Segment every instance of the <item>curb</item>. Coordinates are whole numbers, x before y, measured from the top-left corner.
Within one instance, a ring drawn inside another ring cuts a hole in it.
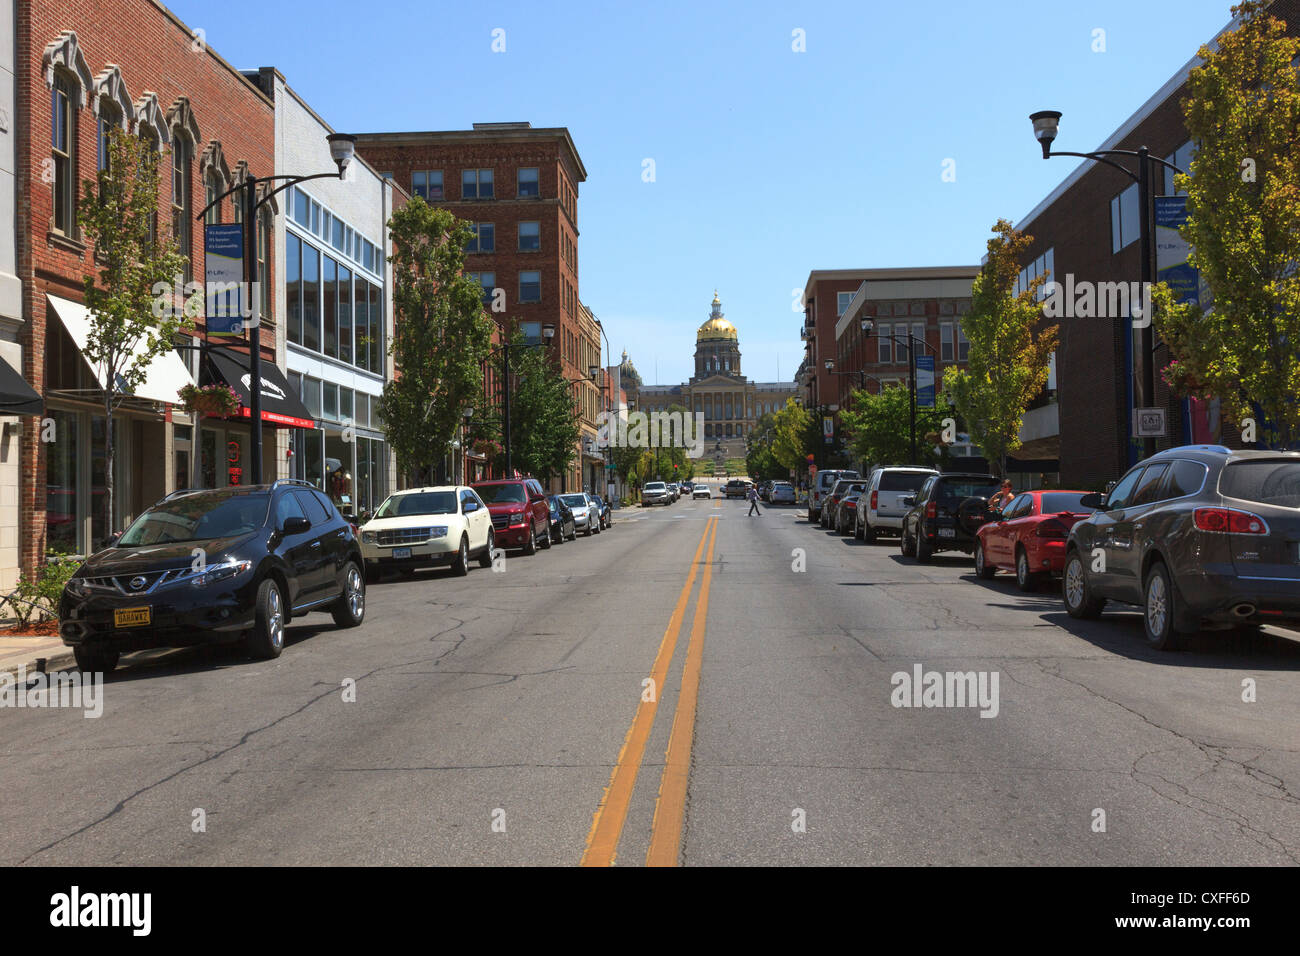
[[[16,678],[20,669],[25,668],[26,673],[43,672],[47,673],[62,670],[75,665],[75,657],[71,650],[65,648],[46,658],[37,657],[26,663],[0,665],[0,673],[7,673]]]

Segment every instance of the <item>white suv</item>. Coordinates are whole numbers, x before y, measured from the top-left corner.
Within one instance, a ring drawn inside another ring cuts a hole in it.
[[[919,467],[884,467],[873,471],[859,501],[854,532],[856,537],[868,542],[873,541],[879,532],[901,533],[903,519],[910,508],[902,503],[904,498],[916,494],[927,478],[939,473],[934,469]]]

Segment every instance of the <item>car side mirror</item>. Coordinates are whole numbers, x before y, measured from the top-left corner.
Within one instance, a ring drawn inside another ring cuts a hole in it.
[[[1103,510],[1107,496],[1096,492],[1083,495],[1080,499],[1080,506],[1094,509],[1095,510]]]
[[[911,507],[915,505],[916,501],[915,496],[906,496],[902,499],[902,503],[906,506]]]
[[[282,531],[287,535],[294,535],[307,532],[311,527],[311,521],[305,517],[296,516],[292,516],[285,519],[283,524]]]
[[[472,513],[480,509],[478,503],[474,501],[466,501],[463,506],[463,510],[465,514]]]

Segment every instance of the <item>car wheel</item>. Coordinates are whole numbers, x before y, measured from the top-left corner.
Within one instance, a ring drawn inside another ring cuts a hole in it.
[[[594,525],[594,534],[600,534],[603,529],[603,526],[599,519]]]
[[[1028,555],[1023,547],[1017,547],[1016,572],[1017,585],[1021,591],[1029,592],[1035,589],[1039,580],[1039,575],[1030,571]]]
[[[479,559],[480,567],[487,568],[491,568],[493,564],[495,552],[495,547],[494,532],[490,529],[489,531],[485,548]]]
[[[116,667],[120,658],[120,652],[112,649],[75,646],[73,650],[74,656],[78,669],[83,673],[111,673]]]
[[[340,596],[331,609],[335,624],[340,628],[349,628],[358,626],[363,622],[365,611],[365,586],[362,573],[355,562],[349,562],[345,575],[344,587]]]
[[[535,531],[530,525],[529,532],[529,538],[527,543],[522,552],[528,556],[536,555],[538,547]]]
[[[576,524],[574,524],[568,536],[568,540],[572,541],[576,541],[577,533]]]
[[[469,549],[467,536],[463,535],[462,536],[456,558],[452,566],[453,573],[457,576],[464,576],[468,574],[469,568]]]
[[[862,540],[867,543],[875,543],[877,535],[874,529],[868,522],[864,521],[862,525]]]
[[[982,541],[977,541],[975,553],[975,570],[978,578],[985,580],[989,580],[993,578],[997,569],[986,562],[985,550]]]
[[[1183,637],[1178,628],[1182,611],[1181,600],[1165,564],[1157,560],[1149,570],[1144,589],[1143,619],[1146,642],[1154,649],[1168,651],[1179,649]]]
[[[924,539],[920,534],[918,528],[918,533],[914,548],[916,560],[922,563],[927,563],[931,561],[934,552],[932,543]]]
[[[273,578],[266,578],[261,583],[257,592],[254,625],[247,639],[247,647],[252,656],[259,659],[274,659],[281,655],[284,642],[284,602],[279,586]]]
[[[904,526],[900,540],[900,545],[901,553],[906,557],[911,557],[915,555],[915,544],[909,536]]]
[[[552,540],[550,532],[549,522],[546,531],[543,537],[539,540],[540,546],[544,549],[549,549],[552,544]]]
[[[1067,611],[1071,617],[1082,619],[1095,619],[1100,615],[1106,599],[1094,596],[1087,580],[1083,558],[1079,551],[1073,551],[1067,558],[1062,577],[1062,591]]]
[[[590,537],[593,532],[589,521],[584,529],[584,537]]]

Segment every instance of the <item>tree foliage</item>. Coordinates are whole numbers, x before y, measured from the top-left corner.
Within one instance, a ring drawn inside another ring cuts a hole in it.
[[[895,465],[912,464],[932,466],[942,460],[942,455],[934,451],[936,434],[942,431],[947,409],[916,407],[917,461],[911,462],[911,397],[908,389],[903,387],[887,387],[874,395],[863,388],[853,391],[848,408],[841,412],[842,427],[853,455],[865,465]]]
[[[1168,287],[1156,287],[1154,325],[1175,359],[1164,375],[1179,394],[1221,398],[1226,416],[1240,422],[1263,411],[1260,434],[1283,448],[1300,441],[1300,208],[1300,77],[1292,63],[1300,51],[1300,39],[1285,36],[1286,24],[1267,13],[1267,3],[1248,2],[1232,8],[1240,27],[1219,37],[1216,51],[1204,46],[1199,53],[1202,62],[1189,76],[1183,108],[1186,126],[1196,149],[1189,176],[1176,176],[1176,186],[1187,193],[1188,219],[1181,232],[1192,247],[1190,259],[1210,288],[1212,309],[1174,302]]]
[[[1017,295],[1015,289],[1021,262],[1033,239],[1015,229],[1007,220],[999,219],[987,244],[988,257],[973,285],[971,312],[962,319],[962,328],[970,344],[968,368],[949,367],[944,376],[944,392],[968,425],[973,439],[989,462],[997,462],[1005,475],[1007,454],[1021,446],[1019,436],[1024,412],[1046,385],[1051,355],[1057,345],[1057,325],[1044,325],[1035,294],[1047,275],[1038,276]]]
[[[432,476],[461,425],[466,407],[482,402],[483,366],[490,349],[492,322],[483,311],[480,284],[463,274],[464,250],[472,234],[467,223],[458,220],[445,209],[432,207],[418,196],[393,213],[389,223],[393,247],[395,330],[390,350],[399,372],[386,386],[379,404],[388,440],[396,452],[399,470],[409,475],[417,472]]]
[[[513,389],[511,396],[511,447],[513,468],[544,480],[566,472],[575,457],[580,430],[571,389],[558,366],[551,361],[544,348],[525,347],[523,335],[516,332],[512,339],[510,358]],[[497,463],[502,469],[505,465],[504,452]]]
[[[771,451],[778,464],[797,473],[805,468],[807,455],[813,451],[809,443],[809,435],[818,424],[812,414],[792,398],[788,398],[786,404],[773,415]]]
[[[173,236],[157,227],[161,157],[142,139],[113,128],[108,140],[108,168],[99,172],[97,181],[85,180],[77,220],[93,249],[99,272],[83,276],[85,304],[90,313],[88,341],[82,351],[89,364],[100,371],[105,422],[104,529],[113,530],[114,470],[114,412],[145,380],[151,361],[175,348],[177,334],[193,330],[187,316],[198,313],[203,303],[202,296],[184,297],[184,275],[188,261],[178,250]]]

